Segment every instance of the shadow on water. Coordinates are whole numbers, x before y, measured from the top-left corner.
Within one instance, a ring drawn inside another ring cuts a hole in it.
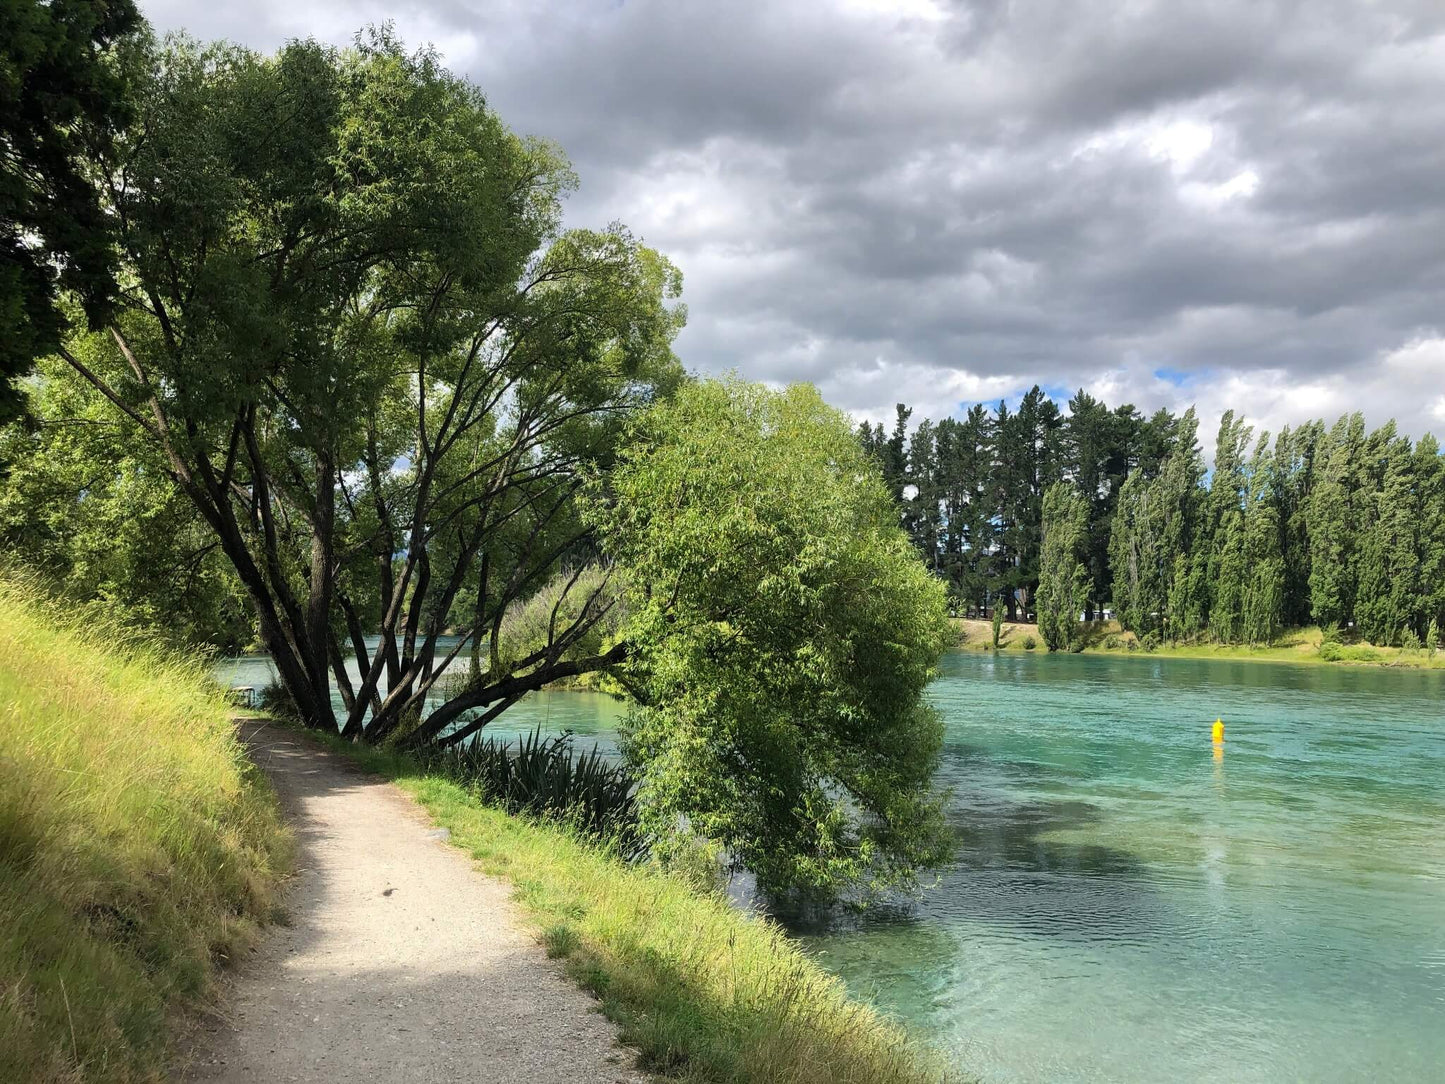
[[[1014,802],[992,798],[973,801],[956,797],[949,814],[957,845],[954,860],[912,895],[897,894],[859,906],[855,902],[826,909],[792,910],[754,903],[799,937],[818,938],[845,932],[887,942],[890,950],[908,957],[940,948],[919,947],[944,935],[941,930],[960,922],[1006,929],[1017,935],[1115,941],[1139,941],[1167,934],[1175,926],[1146,873],[1144,864],[1129,851],[1097,842],[1069,839],[1070,832],[1096,831],[1104,816],[1098,807],[1086,802],[1065,800]]]

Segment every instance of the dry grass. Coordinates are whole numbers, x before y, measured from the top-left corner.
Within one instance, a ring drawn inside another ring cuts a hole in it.
[[[223,694],[207,677],[203,661],[176,656],[46,598],[36,586],[12,575],[0,575],[0,1081],[150,1081],[163,1077],[168,1015],[205,995],[216,963],[231,954],[272,911],[276,875],[289,846],[272,797],[236,743]]]

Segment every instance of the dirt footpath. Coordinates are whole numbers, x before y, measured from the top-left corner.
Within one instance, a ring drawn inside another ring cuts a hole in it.
[[[236,971],[226,1003],[226,1018],[202,1029],[174,1075],[182,1081],[263,1084],[376,1081],[457,1084],[472,1082],[640,1084],[648,1079],[633,1068],[634,1054],[618,1046],[614,1027],[595,1010],[595,1001],[566,980],[521,923],[505,885],[476,871],[465,854],[439,840],[421,810],[402,792],[282,729],[246,721],[241,734],[273,782],[298,839],[298,873],[288,892],[289,927],[275,927]]]

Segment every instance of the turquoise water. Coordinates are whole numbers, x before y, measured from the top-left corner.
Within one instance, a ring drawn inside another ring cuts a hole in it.
[[[802,933],[804,943],[859,994],[900,1017],[984,1081],[1328,1081],[1445,1080],[1445,674],[1171,659],[954,653],[929,693],[948,723],[941,783],[953,789],[949,816],[960,843],[956,858],[919,897]],[[531,697],[499,721],[511,735],[540,724],[609,746],[619,709],[603,696],[561,692]],[[1228,740],[1217,760],[1208,737],[1214,718],[1225,719]]]

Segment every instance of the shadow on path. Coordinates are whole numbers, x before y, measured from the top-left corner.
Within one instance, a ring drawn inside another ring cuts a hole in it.
[[[400,791],[291,731],[244,720],[240,733],[253,759],[269,776],[298,840],[297,870],[286,899],[291,924],[272,929],[236,971],[224,1020],[214,1021],[176,1071],[176,1078],[187,1082],[394,1081],[445,1084],[469,1082],[631,1082],[645,1080],[590,996],[570,984],[523,928],[507,886],[476,871],[463,853],[438,840],[425,814]]]

